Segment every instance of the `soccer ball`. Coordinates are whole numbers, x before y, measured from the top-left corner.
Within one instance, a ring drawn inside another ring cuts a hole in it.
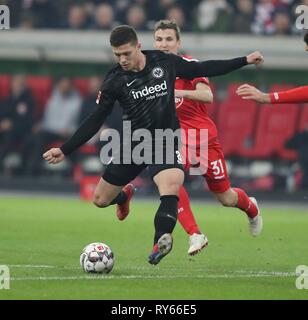
[[[107,274],[112,270],[114,263],[114,255],[110,247],[104,243],[96,242],[97,243],[92,243],[86,246],[82,251],[80,257],[80,263],[81,267],[85,272],[90,273],[102,273]]]

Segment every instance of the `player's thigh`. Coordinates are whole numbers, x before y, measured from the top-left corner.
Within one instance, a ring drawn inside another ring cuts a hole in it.
[[[180,168],[169,168],[158,172],[153,178],[153,180],[157,186],[159,191],[160,196],[161,195],[179,195],[179,190],[182,185],[184,181],[184,173],[182,169]]]
[[[227,192],[230,188],[230,182],[229,178],[226,164],[223,152],[221,147],[219,143],[217,143],[213,146],[209,146],[208,152],[207,171],[204,175],[210,190],[214,193],[222,193]]]

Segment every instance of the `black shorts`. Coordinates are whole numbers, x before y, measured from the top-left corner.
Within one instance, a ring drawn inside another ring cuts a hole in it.
[[[113,185],[119,186],[123,186],[136,178],[144,169],[148,167],[149,172],[152,179],[157,174],[161,171],[168,169],[175,168],[180,169],[184,171],[182,164],[182,161],[180,153],[178,150],[174,150],[174,156],[172,161],[166,161],[166,159],[163,160],[163,163],[154,163],[148,164],[144,163],[140,164],[131,163],[133,164],[116,164],[112,162],[106,166],[106,168],[102,176],[104,180]]]

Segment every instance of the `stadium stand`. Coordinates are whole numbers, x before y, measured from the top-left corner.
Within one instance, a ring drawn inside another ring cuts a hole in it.
[[[256,116],[257,114],[257,104],[252,101],[245,101],[240,103],[237,101],[231,100],[227,100],[221,104],[219,109],[217,122],[218,126],[219,138],[226,156],[242,155],[243,151],[249,143],[253,137]]]
[[[28,86],[31,90],[36,103],[36,107],[34,111],[34,118],[37,119],[41,118],[43,114],[47,101],[51,94],[52,88],[52,81],[49,77],[45,76],[28,76],[27,79],[27,84]]]
[[[251,158],[270,158],[279,156],[283,159],[289,160],[293,160],[296,158],[296,154],[285,149],[284,145],[288,138],[289,138],[296,132],[298,116],[299,116],[299,106],[290,104],[288,105],[281,105],[277,106],[269,105],[263,105],[261,108],[260,114],[258,118],[254,144],[251,149],[248,148],[242,151],[242,155]]]
[[[1,100],[5,98],[9,95],[10,89],[10,82],[11,77],[8,75],[0,75],[0,98]]]
[[[86,97],[89,93],[89,82],[88,78],[82,78],[78,77],[73,79],[73,83],[76,88],[79,92],[82,97]]]

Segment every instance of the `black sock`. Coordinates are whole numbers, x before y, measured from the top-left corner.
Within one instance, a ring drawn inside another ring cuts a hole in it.
[[[121,191],[110,203],[110,205],[118,204],[122,204],[127,200],[127,196],[125,192]]]
[[[156,244],[159,239],[163,234],[168,233],[172,233],[177,221],[178,205],[178,197],[175,195],[165,195],[167,196],[162,196],[160,197],[161,203],[155,216],[154,223],[155,229],[154,244]]]

